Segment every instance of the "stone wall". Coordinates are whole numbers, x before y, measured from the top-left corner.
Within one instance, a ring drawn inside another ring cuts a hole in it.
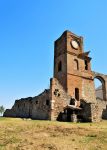
[[[19,100],[16,100],[14,105],[13,105],[12,109],[7,109],[4,113],[4,117],[16,117],[25,118],[40,119],[42,120],[43,119],[45,120],[50,118],[50,90],[45,90],[44,92],[39,95],[35,97],[23,98]]]
[[[4,112],[4,116],[7,117],[14,117],[29,118],[30,116],[30,115],[32,107],[32,97],[27,97],[29,98],[23,98],[15,101],[15,103],[12,108],[13,109],[8,109]]]
[[[90,106],[90,110],[91,116],[90,114],[91,120],[89,121],[94,122],[98,122],[102,120],[103,119],[107,119],[107,101],[100,99],[96,99],[96,103],[88,103],[85,105],[89,104]],[[87,112],[89,112],[89,108],[88,110],[85,106],[86,111]],[[87,113],[86,112],[86,114],[87,119],[88,117]]]
[[[62,86],[56,78],[52,78],[50,82],[50,89],[45,91],[39,95],[34,97],[23,98],[19,100],[16,100],[14,105],[13,105],[12,109],[7,109],[4,114],[5,117],[13,117],[28,118],[44,120],[64,120],[65,109],[67,105],[69,105],[71,100],[71,96],[68,94],[66,92]],[[90,121],[94,122],[98,122],[102,120],[100,119],[107,119],[107,101],[102,100],[97,98],[96,103],[91,103],[84,100],[80,100],[81,103],[80,106],[82,109],[77,114],[78,118],[80,118],[80,121],[90,122]],[[68,116],[65,116],[65,119],[67,122],[66,117]]]
[[[40,95],[33,97],[25,98],[19,99],[21,100],[16,100],[14,105],[13,105],[12,109],[9,110],[9,109],[5,111],[4,116],[7,117],[15,117],[28,118],[44,120],[59,120],[61,113],[63,113],[66,106],[70,104],[71,96],[68,95],[62,86],[56,78],[52,78],[50,82],[50,90],[46,90],[42,93]]]
[[[83,109],[80,111],[80,117],[82,122],[90,122],[91,120],[91,103],[87,103],[86,101],[82,100],[81,101],[80,107]]]
[[[107,119],[107,101],[101,99],[97,99],[97,105],[99,108],[99,117],[102,119]]]
[[[69,104],[70,104],[70,102],[71,96],[70,96],[66,93],[64,89],[56,78],[52,78],[51,81],[51,93],[52,97],[51,102],[51,120],[60,120],[61,114],[62,113],[64,112],[64,108]]]
[[[50,118],[50,109],[51,105],[50,100],[51,99],[50,94],[50,90],[45,90],[43,93],[38,96],[33,98],[32,101],[32,108],[31,117],[32,119],[49,120]]]
[[[96,103],[95,89],[94,84],[94,80],[92,79],[83,79],[82,82],[82,92],[81,90],[82,94],[82,99],[86,100],[88,103]]]
[[[102,120],[102,114],[104,106],[105,107],[104,103],[102,107],[99,103],[100,102],[93,103],[87,102],[83,100],[81,100],[81,106],[82,110],[80,111],[80,115],[82,119],[83,122],[98,122]]]

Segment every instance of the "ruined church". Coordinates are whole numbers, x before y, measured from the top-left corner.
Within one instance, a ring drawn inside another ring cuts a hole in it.
[[[98,122],[102,120],[100,119],[107,119],[107,75],[102,74],[91,70],[91,58],[89,55],[90,52],[84,52],[84,50],[83,43],[84,45],[83,37],[76,35],[73,33],[69,31],[65,31],[54,43],[54,73],[53,78],[50,79],[50,87],[49,89],[45,89],[42,93],[37,96],[33,97],[23,98],[16,100],[12,108],[11,109],[7,109],[4,113],[4,117],[13,117],[28,118],[40,120],[52,120],[78,122]],[[96,91],[94,82],[95,78],[100,80],[102,84],[101,88],[97,89],[97,91]],[[99,92],[100,89],[100,94]],[[97,92],[97,97],[96,95]]]

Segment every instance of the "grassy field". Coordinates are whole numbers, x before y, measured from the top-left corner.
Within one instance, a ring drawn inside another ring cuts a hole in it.
[[[0,150],[107,150],[107,121],[103,121],[99,123],[75,123],[59,122],[43,121],[29,120],[25,120],[13,118],[2,118],[1,116],[0,121]]]

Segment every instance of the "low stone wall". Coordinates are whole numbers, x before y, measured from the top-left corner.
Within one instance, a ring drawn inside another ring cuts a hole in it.
[[[30,114],[30,110],[32,109],[32,97],[27,97],[29,98],[23,98],[15,101],[15,103],[12,108],[13,109],[8,109],[5,111],[3,116],[6,117],[18,117],[25,118],[29,118]]]
[[[101,119],[107,119],[107,101],[105,101],[101,99],[97,99],[97,106],[99,107],[99,111]]]
[[[16,117],[16,114],[14,110],[12,109],[6,109],[3,115],[3,117]]]
[[[102,100],[100,99],[96,99],[96,103],[86,103],[84,104],[84,108],[82,112],[83,117],[85,117],[86,121],[97,122],[99,122],[103,119],[107,119],[107,101]]]
[[[39,95],[35,97],[21,98],[23,99],[16,100],[14,105],[13,105],[12,109],[8,109],[5,111],[3,116],[6,117],[16,117],[25,118],[40,119],[42,120],[43,119],[45,120],[50,118],[50,90],[45,90],[44,92]]]

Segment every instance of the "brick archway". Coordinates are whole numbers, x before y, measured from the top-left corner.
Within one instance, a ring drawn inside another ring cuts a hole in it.
[[[105,100],[106,102],[107,98],[107,76],[96,72],[94,72],[94,79],[98,79],[102,84],[102,91],[103,93],[102,92],[103,100]]]

